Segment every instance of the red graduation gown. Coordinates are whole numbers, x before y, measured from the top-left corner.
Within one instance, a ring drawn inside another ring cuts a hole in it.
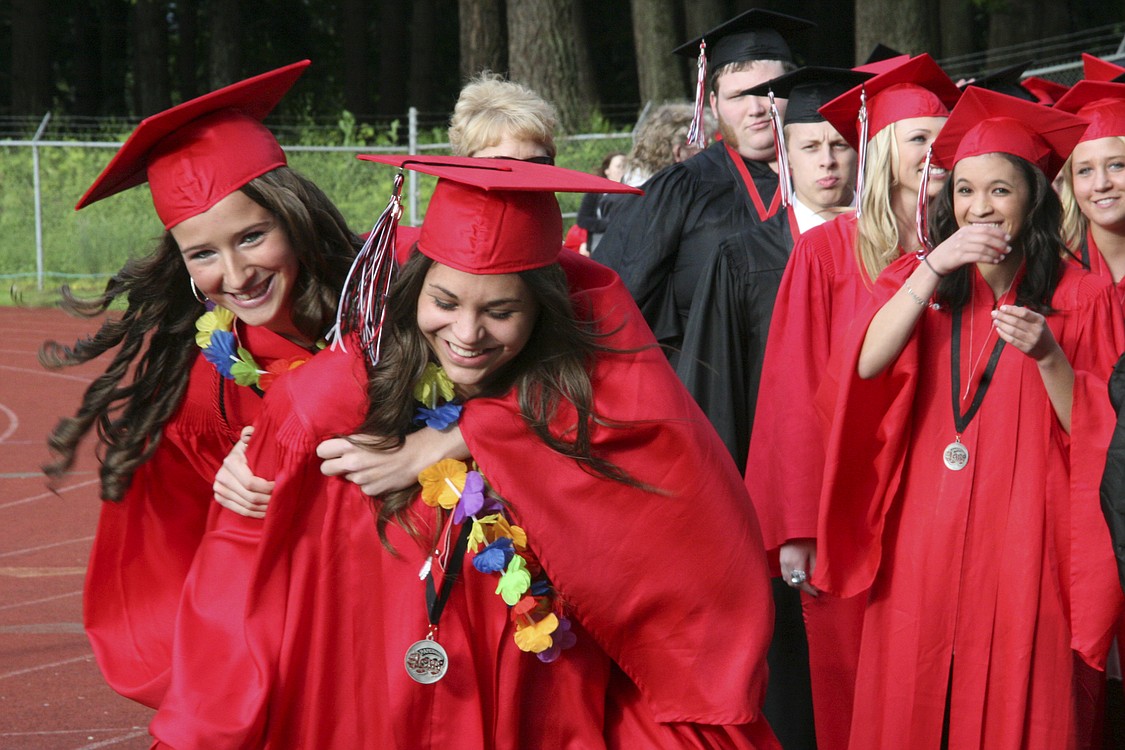
[[[262,401],[252,390],[223,379],[203,356],[197,356],[191,370],[187,391],[175,414],[165,425],[161,444],[151,459],[138,469],[122,503],[104,501],[86,575],[83,605],[86,631],[104,678],[118,693],[154,708],[160,703],[168,684],[174,619],[185,579],[206,527],[208,513],[219,507],[211,501],[213,477],[242,430],[257,415]],[[308,354],[300,347],[262,328],[239,327],[240,339],[262,367],[276,359]]]
[[[1090,271],[1104,278],[1114,285],[1119,302],[1125,304],[1125,277],[1117,282],[1113,282],[1112,273],[1096,244],[1092,234],[1087,233],[1086,246],[1084,250]]]
[[[872,283],[854,255],[857,230],[855,214],[848,213],[804,233],[795,244],[779,288],[770,323],[744,480],[761,522],[772,565],[777,565],[777,551],[786,541],[815,538],[828,424],[824,405],[835,395],[836,378],[830,376],[852,321],[869,298]],[[863,610],[862,600],[824,595],[814,598],[802,593],[818,746],[823,750],[847,747]]]
[[[178,748],[229,747],[418,748],[777,747],[759,711],[765,682],[764,657],[773,612],[760,536],[733,463],[657,348],[599,357],[593,372],[598,413],[613,419],[654,419],[625,429],[598,428],[594,442],[619,465],[671,493],[657,496],[591,476],[532,439],[509,398],[471,400],[462,416],[461,429],[485,476],[505,498],[572,615],[578,643],[549,665],[515,647],[507,607],[495,593],[496,579],[466,566],[441,616],[437,638],[449,653],[450,672],[434,686],[416,685],[402,669],[406,648],[427,633],[424,588],[418,576],[425,552],[396,527],[389,533],[398,555],[390,555],[377,539],[369,500],[347,481],[321,476],[314,446],[323,438],[354,429],[365,409],[365,369],[352,351],[329,351],[280,382],[271,394],[251,447],[251,467],[277,482],[252,570],[242,665],[229,661],[238,644],[228,639],[222,669],[200,670],[195,692],[160,710],[151,731],[166,745]],[[577,306],[612,331],[623,320],[625,327],[604,342],[622,348],[653,342],[616,274],[578,255],[562,255]],[[417,502],[414,515],[423,525],[432,522],[433,511]]]
[[[876,310],[915,268],[916,260],[905,257],[881,274],[875,299],[852,333],[829,447],[814,584],[846,596],[870,589],[864,625],[851,738],[852,747],[937,747],[948,689],[951,685],[950,748],[1063,748],[1076,746],[1075,652],[1096,668],[1104,663],[1121,601],[1108,533],[1098,505],[1098,484],[1114,419],[1105,382],[1124,343],[1121,314],[1108,285],[1095,276],[1067,265],[1053,298],[1048,324],[1075,371],[1071,435],[1060,427],[1034,361],[1009,345],[1004,348],[982,406],[961,437],[971,457],[964,471],[948,471],[941,456],[955,434],[951,401],[951,315],[927,308],[905,350],[883,374],[866,382],[853,375],[864,330]],[[991,351],[992,292],[974,269],[974,302],[964,308],[960,380],[965,384],[980,351],[985,351],[971,378],[971,399]]]

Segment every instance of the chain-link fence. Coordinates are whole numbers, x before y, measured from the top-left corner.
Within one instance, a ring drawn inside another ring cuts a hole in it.
[[[118,269],[128,257],[148,251],[161,233],[146,186],[130,190],[76,212],[74,205],[121,144],[118,140],[46,139],[51,116],[44,117],[31,138],[0,140],[0,277],[14,296],[19,289],[41,289],[77,279],[103,279]],[[406,131],[406,145],[345,145],[339,146],[287,145],[285,129],[276,129],[292,167],[316,182],[337,205],[356,232],[367,231],[384,208],[389,197],[394,169],[354,159],[357,153],[449,153],[448,142],[422,142],[413,110]],[[629,150],[631,133],[598,133],[567,136],[558,140],[558,165],[594,172],[607,152]],[[420,224],[434,180],[410,170],[403,192],[404,223]],[[574,216],[580,196],[559,194],[564,214]],[[313,142],[331,141],[339,132],[317,137],[305,126],[301,134]]]

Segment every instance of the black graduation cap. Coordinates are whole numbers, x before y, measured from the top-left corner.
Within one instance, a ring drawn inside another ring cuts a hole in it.
[[[1027,67],[1031,64],[1032,60],[1027,60],[994,71],[986,75],[977,77],[965,85],[978,87],[1015,97],[1024,100],[1038,103],[1039,99],[1020,84],[1022,76]]]
[[[715,71],[730,63],[757,60],[778,60],[792,62],[793,58],[787,40],[788,35],[815,27],[813,22],[787,15],[759,9],[751,9],[712,29],[701,36],[676,48],[672,53],[692,57],[698,56],[701,43],[706,43],[706,56],[710,70]]]
[[[867,65],[895,58],[901,57],[905,54],[880,42],[873,47],[863,64]]]
[[[871,78],[873,74],[850,69],[815,66],[806,66],[746,90],[744,93],[754,96],[765,96],[772,92],[775,97],[789,99],[783,124],[824,122],[825,118],[817,111],[820,107],[861,83]]]

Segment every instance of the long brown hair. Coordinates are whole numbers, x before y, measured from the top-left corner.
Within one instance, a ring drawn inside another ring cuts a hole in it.
[[[123,316],[105,321],[94,335],[79,340],[71,347],[49,340],[40,347],[39,361],[51,370],[84,363],[118,347],[108,367],[87,389],[76,415],[61,419],[47,440],[55,459],[42,468],[52,478],[60,478],[74,463],[77,448],[86,434],[95,427],[100,440],[99,452],[102,499],[122,500],[136,469],[150,458],[160,444],[163,428],[177,409],[186,390],[193,361],[200,351],[194,344],[195,321],[204,310],[191,292],[189,275],[171,233],[165,231],[152,253],[130,261],[110,279],[101,295],[84,301],[63,286],[61,306],[76,316],[93,317],[104,313],[119,296],[127,302]],[[254,179],[240,190],[278,218],[298,258],[301,272],[293,293],[292,314],[294,325],[312,341],[324,335],[334,316],[338,294],[360,242],[330,200],[312,182],[285,166]]]
[[[594,411],[590,369],[596,355],[612,351],[598,341],[607,334],[598,332],[593,323],[577,319],[570,298],[566,275],[558,264],[519,273],[538,303],[538,315],[531,335],[523,350],[485,384],[480,397],[497,397],[515,388],[521,416],[533,433],[553,450],[576,461],[584,471],[632,486],[646,487],[610,461],[595,454],[590,435],[595,424],[609,424]],[[403,267],[391,291],[392,304],[386,322],[380,362],[369,373],[368,414],[359,432],[375,437],[375,449],[395,449],[412,429],[416,403],[411,392],[433,355],[417,324],[417,302],[433,260],[416,251]],[[385,495],[377,505],[377,527],[383,543],[390,549],[386,534],[387,525],[393,521],[416,537],[420,536],[408,512],[418,489],[417,485]],[[576,409],[577,421],[560,436],[550,427],[564,401]]]

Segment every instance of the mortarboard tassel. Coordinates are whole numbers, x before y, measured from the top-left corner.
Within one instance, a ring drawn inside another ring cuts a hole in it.
[[[387,300],[396,265],[394,249],[398,223],[401,216],[401,191],[404,179],[402,169],[395,177],[391,196],[387,206],[378,219],[350,269],[341,293],[335,325],[330,335],[334,346],[338,343],[344,348],[343,338],[350,333],[356,333],[368,365],[373,367],[380,359],[382,326],[385,318]]]
[[[697,82],[693,115],[687,138],[687,144],[702,148],[706,146],[706,135],[703,131],[703,109],[706,96],[706,83],[707,67],[705,51],[707,42],[701,41],[697,67]]]
[[[866,88],[860,90],[860,106],[858,115],[859,129],[859,147],[857,161],[857,170],[855,194],[854,198],[856,207],[855,214],[858,220],[862,213],[862,198],[865,185],[865,173],[869,130],[868,113],[866,103]]]
[[[783,127],[780,114],[776,105],[774,93],[771,88],[768,94],[770,102],[770,117],[774,135],[775,150],[777,156],[781,206],[786,208],[792,203],[793,195],[792,177],[789,165],[784,139]]]
[[[923,260],[933,249],[928,230],[928,188],[932,151],[932,147],[928,150],[920,182],[916,213],[916,231],[920,246],[920,250],[916,253],[918,260]]]

